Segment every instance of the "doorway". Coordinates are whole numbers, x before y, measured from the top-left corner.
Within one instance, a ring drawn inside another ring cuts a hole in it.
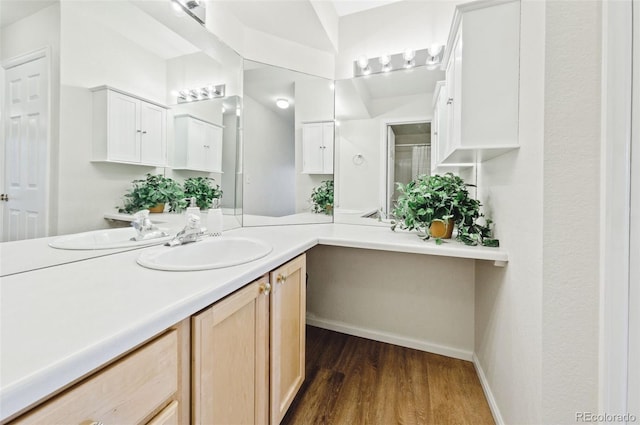
[[[397,201],[399,194],[397,187],[397,182],[405,185],[419,176],[431,174],[431,123],[427,121],[422,122],[400,123],[387,123],[387,171],[385,201],[385,215],[391,213]]]
[[[4,163],[2,200],[3,208],[1,241],[13,241],[47,236],[48,230],[48,173],[50,113],[49,96],[49,61],[48,48],[7,60],[3,64],[3,87],[4,101],[2,106]]]

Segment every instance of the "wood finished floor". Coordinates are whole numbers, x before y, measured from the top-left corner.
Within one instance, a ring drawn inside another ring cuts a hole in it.
[[[306,380],[282,422],[283,425],[327,424],[338,425],[357,425],[464,424],[477,425],[494,423],[489,407],[472,363],[402,347],[351,336],[314,327],[307,326],[306,363]]]

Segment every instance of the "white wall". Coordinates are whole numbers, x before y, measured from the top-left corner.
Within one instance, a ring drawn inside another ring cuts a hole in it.
[[[244,156],[243,213],[252,215],[283,216],[295,213],[295,163],[294,122],[283,119],[271,110],[245,95],[243,102],[243,132]]]
[[[309,212],[311,205],[309,201],[313,188],[320,185],[322,181],[334,178],[329,175],[302,174],[303,165],[302,136],[304,122],[321,121],[333,121],[334,113],[334,92],[331,86],[331,81],[319,78],[310,78],[306,76],[296,80],[294,88],[295,100],[295,138],[296,156],[295,160],[296,166],[296,212]]]
[[[92,163],[92,95],[88,88],[106,84],[157,102],[165,103],[166,81],[166,65],[163,59],[152,54],[105,26],[91,20],[91,2],[62,2],[61,7],[61,85],[60,118],[60,154],[58,163],[59,183],[59,208],[58,233],[62,234],[106,227],[107,223],[102,217],[105,212],[115,211],[115,207],[122,205],[123,196],[129,188],[132,180],[143,177],[145,173],[163,173],[161,168],[116,164]]]
[[[434,44],[445,45],[456,4],[467,1],[451,0],[453,1],[401,1],[366,11],[342,17],[339,23],[339,52],[336,58],[335,79],[349,78],[353,76],[353,62],[362,55],[366,55],[370,58],[377,57],[387,53],[393,54],[403,52],[405,48],[422,49]]]
[[[520,109],[520,150],[481,164],[479,168],[479,193],[496,223],[496,234],[509,254],[509,265],[503,270],[479,262],[476,267],[476,354],[504,423],[575,423],[577,411],[597,412],[598,339],[598,222],[600,83],[600,5],[596,2],[543,2],[525,1],[522,6]]]
[[[474,342],[474,260],[338,247],[318,246],[307,253],[308,289],[307,296],[308,323],[357,335],[376,338],[398,344],[465,359],[470,360]]]
[[[574,422],[576,411],[596,411],[598,406],[599,241],[599,233],[582,229],[597,229],[599,225],[600,144],[601,12],[602,3],[595,1],[571,2],[554,1],[547,4],[546,15],[545,123],[543,201],[545,207],[543,217],[543,321],[542,344],[543,350],[542,401],[543,421],[549,423]]]
[[[58,177],[56,165],[58,160],[59,128],[60,74],[60,4],[56,3],[12,24],[2,28],[0,35],[0,60],[5,60],[49,46],[51,55],[50,60],[50,103],[51,107],[50,120],[50,152],[49,195],[49,233],[52,235],[57,233],[58,199]],[[1,146],[4,153],[4,131],[2,131],[3,142]],[[1,82],[4,86],[4,78]],[[39,31],[34,31],[35,27]]]

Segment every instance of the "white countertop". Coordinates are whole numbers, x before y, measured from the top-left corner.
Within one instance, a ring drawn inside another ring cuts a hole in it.
[[[273,251],[264,258],[246,264],[222,269],[192,272],[167,272],[148,269],[138,266],[135,261],[143,249],[180,249],[163,247],[144,248],[95,257],[93,251],[62,251],[46,247],[46,239],[0,244],[3,258],[8,252],[12,258],[30,257],[34,252],[46,259],[49,267],[2,277],[0,287],[0,421],[29,406],[194,313],[208,306],[317,244],[489,260],[503,264],[508,260],[506,251],[497,248],[467,247],[453,240],[437,247],[433,241],[422,241],[414,233],[392,232],[387,228],[339,224],[247,227],[229,231],[224,234],[258,238],[273,245]],[[54,267],[55,260],[65,263]],[[72,256],[75,262],[67,263]]]

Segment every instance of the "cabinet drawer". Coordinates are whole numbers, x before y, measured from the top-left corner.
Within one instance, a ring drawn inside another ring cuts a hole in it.
[[[141,424],[156,412],[176,394],[178,389],[178,331],[172,330],[137,350],[110,366],[94,375],[16,420],[11,424],[79,424],[97,421],[107,424]]]

